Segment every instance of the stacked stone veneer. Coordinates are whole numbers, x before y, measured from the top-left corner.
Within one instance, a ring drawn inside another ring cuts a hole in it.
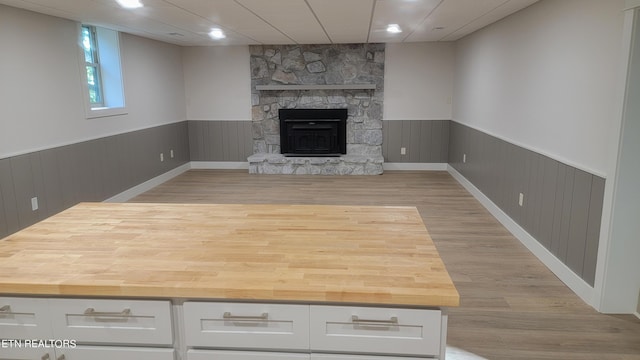
[[[251,66],[253,155],[249,157],[249,173],[278,174],[372,175],[382,173],[382,119],[384,80],[384,44],[333,44],[321,45],[250,46]],[[347,129],[347,154],[340,157],[285,157],[280,154],[280,137],[278,111],[282,108],[319,109],[348,108]],[[339,85],[376,84],[376,90],[256,90],[257,85],[285,85]]]

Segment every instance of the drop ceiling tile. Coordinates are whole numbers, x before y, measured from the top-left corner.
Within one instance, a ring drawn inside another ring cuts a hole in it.
[[[374,0],[307,0],[313,11],[326,31],[332,43],[363,43],[367,42]]]
[[[406,37],[405,41],[435,41],[443,39],[498,7],[509,1],[507,0],[444,0],[433,12],[418,28]],[[440,26],[444,29],[437,30]]]
[[[230,30],[247,38],[247,43],[277,44],[291,42],[289,38],[233,0],[165,0],[170,3],[190,13],[195,14],[221,27],[226,30]]]
[[[162,0],[143,0],[145,7],[132,10],[120,9],[122,17],[110,20],[125,27],[136,29],[144,29],[144,31],[153,35],[148,37],[178,44],[218,45],[241,44],[255,44],[256,41],[224,27],[226,38],[221,40],[213,40],[207,35],[211,28],[221,26],[206,18],[181,6],[177,6],[170,2]],[[114,1],[112,0],[96,0],[100,1]]]
[[[303,0],[235,0],[239,3],[284,34],[294,42],[305,44],[330,43],[330,41],[311,10]]]
[[[83,2],[76,0],[50,0],[52,1],[42,0],[19,1],[13,0],[3,0],[1,3],[31,11],[53,16],[79,21],[81,21],[84,14],[93,12],[98,13],[102,10],[107,10],[108,13],[110,9],[105,9],[99,4],[97,4],[92,1]]]
[[[14,7],[24,8],[26,4],[23,0],[2,0],[0,3],[1,4],[9,6]]]
[[[441,0],[378,0],[375,6],[369,38],[369,42],[401,42],[408,34],[412,33],[435,8],[440,4]],[[386,29],[389,24],[398,24],[404,32],[397,34],[387,33]]]
[[[445,41],[454,41],[459,39],[488,25],[527,7],[538,1],[539,0],[510,0],[492,11],[476,19],[454,32],[441,39]]]

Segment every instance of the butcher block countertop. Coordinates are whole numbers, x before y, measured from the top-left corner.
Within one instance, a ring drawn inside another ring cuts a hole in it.
[[[219,205],[205,204],[82,203],[0,241],[0,294],[17,295],[83,296],[196,299],[317,303],[347,303],[425,307],[459,306],[459,296],[416,209],[412,207],[289,205]]]

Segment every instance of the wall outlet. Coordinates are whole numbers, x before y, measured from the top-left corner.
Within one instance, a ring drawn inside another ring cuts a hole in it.
[[[400,151],[401,155],[406,155],[406,149],[405,147],[401,147]]]
[[[170,158],[174,158],[174,152],[172,148],[170,151]]]
[[[164,154],[162,153],[160,153],[160,161],[163,162],[164,160]]]
[[[466,163],[466,154],[467,153],[463,154],[463,160],[462,158],[463,163]]]
[[[524,197],[523,193],[519,193],[519,198],[518,202],[519,206],[521,206],[522,208],[523,204]]]
[[[31,203],[32,211],[35,211],[39,209],[38,199],[37,197],[33,197],[32,199],[31,197]]]

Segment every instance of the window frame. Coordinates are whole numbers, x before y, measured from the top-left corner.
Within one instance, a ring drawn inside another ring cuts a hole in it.
[[[128,114],[125,98],[124,81],[124,73],[122,65],[120,49],[121,35],[118,31],[105,28],[99,28],[91,24],[77,23],[78,45],[78,52],[82,83],[83,100],[85,111],[85,119],[92,119],[124,115]],[[111,90],[116,89],[119,95],[116,98],[116,105],[109,105],[108,91],[105,88],[106,84],[101,67],[103,66],[100,56],[102,53],[100,50],[100,31],[104,31],[113,32],[115,41],[107,41],[114,42],[114,49],[109,48],[108,52],[113,53],[115,49],[116,55],[109,58],[110,64],[116,63],[119,70],[119,77],[115,82],[111,81],[112,85]],[[91,104],[87,70],[88,64],[94,64],[86,62],[83,29],[85,26],[90,28],[94,31],[96,50],[94,53],[100,65],[98,69],[100,77],[99,80],[102,103]]]

